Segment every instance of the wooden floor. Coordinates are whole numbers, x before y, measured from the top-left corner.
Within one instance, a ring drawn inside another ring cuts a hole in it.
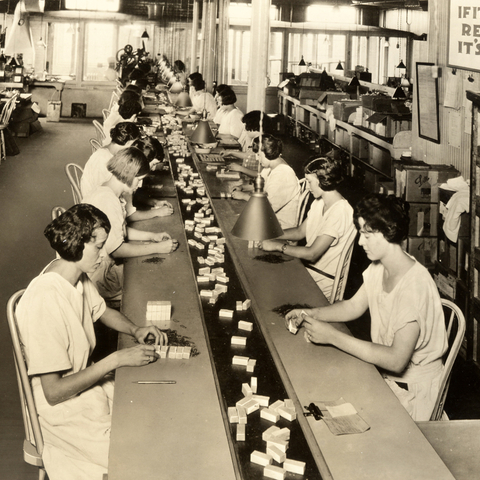
[[[84,165],[91,152],[88,140],[95,135],[91,120],[63,120],[59,123],[48,123],[42,120],[43,131],[35,133],[28,138],[16,138],[21,154],[9,157],[0,166],[0,305],[0,478],[11,480],[32,480],[37,478],[37,469],[24,463],[22,453],[23,429],[10,342],[5,319],[5,305],[11,294],[24,287],[53,257],[53,253],[43,235],[43,230],[50,220],[50,213],[53,206],[60,205],[68,208],[73,203],[71,191],[63,169],[66,164],[72,162]],[[451,418],[480,418],[480,381],[475,369],[470,365],[460,361],[455,365],[450,394],[447,400],[447,412]],[[286,141],[285,157],[298,173],[310,153],[294,141]],[[364,261],[360,251],[351,267],[352,279],[349,283],[350,291],[357,285]],[[367,335],[368,331],[360,322],[356,327],[360,335]]]

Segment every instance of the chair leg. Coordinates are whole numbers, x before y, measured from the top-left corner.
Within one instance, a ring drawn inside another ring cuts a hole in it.
[[[0,159],[0,163],[1,165],[2,161],[6,160],[6,150],[4,134],[3,130],[4,129],[0,130],[0,140],[1,144]]]
[[[39,468],[39,480],[45,480],[47,478],[48,480],[48,477],[46,477],[46,470],[43,468]]]

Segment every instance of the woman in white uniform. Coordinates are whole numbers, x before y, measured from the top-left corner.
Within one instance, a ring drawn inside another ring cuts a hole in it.
[[[399,199],[376,194],[371,194],[359,202],[355,209],[355,221],[360,233],[359,242],[372,262],[363,274],[363,284],[351,299],[328,306],[301,311],[296,309],[286,315],[286,321],[298,326],[303,322],[307,338],[312,342],[320,344],[330,344],[380,368],[387,383],[402,404],[415,421],[429,421],[438,395],[443,367],[442,358],[448,347],[443,310],[437,288],[428,270],[403,250],[402,243],[408,235],[409,219],[405,205]],[[329,322],[346,322],[359,318],[369,308],[371,321],[371,342],[358,339],[337,330]]]
[[[328,157],[320,157],[309,162],[304,169],[307,182],[314,198],[305,221],[295,228],[284,231],[284,235],[274,240],[262,242],[262,248],[267,251],[273,251],[277,250],[305,261],[307,269],[319,287],[327,298],[331,298],[331,294],[335,275],[340,257],[350,235],[355,229],[353,221],[353,209],[348,202],[337,189],[343,181],[343,170],[340,163]],[[288,241],[296,242],[306,239],[306,246],[291,245]]]
[[[123,271],[121,263],[123,258],[142,256],[146,255],[171,253],[177,248],[178,242],[165,232],[158,233],[141,230],[126,225],[126,203],[124,196],[133,194],[150,170],[148,160],[138,148],[128,147],[117,152],[107,163],[107,170],[112,174],[109,180],[82,199],[82,203],[92,204],[106,214],[111,224],[111,231],[105,246],[108,256],[103,259],[102,264],[91,276],[99,291],[104,298],[112,301],[121,299],[123,281]]]
[[[101,480],[107,472],[113,393],[113,383],[109,373],[122,366],[142,366],[154,361],[157,357],[154,345],[145,345],[146,336],[154,335],[156,344],[165,344],[167,336],[154,326],[137,327],[118,311],[108,308],[88,276],[98,268],[102,258],[106,256],[105,245],[110,229],[110,224],[106,215],[91,205],[78,204],[65,212],[45,229],[45,235],[60,258],[53,261],[31,282],[18,304],[17,317],[21,340],[24,350],[45,445],[43,459],[49,480]],[[140,344],[131,348],[116,351],[94,364],[89,360],[95,345],[94,322],[98,320],[116,330],[133,336]]]
[[[264,190],[282,229],[287,229],[296,227],[296,216],[300,192],[300,188],[298,179],[294,171],[282,157],[283,144],[281,140],[271,135],[264,135],[262,138],[262,149],[259,155],[260,161],[263,168],[261,174],[265,181]],[[252,187],[249,183],[243,186],[232,189],[232,198],[239,200],[249,201]],[[259,139],[255,138],[253,151],[258,152]],[[258,174],[252,171],[256,176]]]

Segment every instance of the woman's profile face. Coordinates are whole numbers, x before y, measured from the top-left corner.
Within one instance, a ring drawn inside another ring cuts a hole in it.
[[[360,246],[362,246],[368,258],[373,261],[381,260],[386,252],[388,247],[390,244],[385,238],[381,232],[375,231],[371,231],[366,225],[364,219],[360,217],[358,221],[360,237],[358,242]]]
[[[216,102],[218,107],[220,107],[224,104],[223,103],[221,95],[217,94],[215,97]]]
[[[137,189],[141,187],[143,183],[143,181],[146,175],[142,175],[144,176],[135,177],[133,181],[131,189],[131,193],[134,193]]]
[[[93,273],[99,266],[103,258],[107,257],[107,253],[105,249],[105,243],[108,237],[108,235],[104,228],[97,228],[93,231],[91,240],[87,243],[85,243],[82,259],[78,263],[78,264],[83,273]]]
[[[322,197],[323,193],[323,190],[321,189],[318,177],[314,174],[305,174],[305,177],[307,181],[309,190],[311,191],[313,196],[317,199]]]

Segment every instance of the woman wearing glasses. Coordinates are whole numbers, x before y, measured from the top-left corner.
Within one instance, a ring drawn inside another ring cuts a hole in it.
[[[264,251],[279,251],[285,254],[304,260],[309,272],[326,297],[330,298],[335,274],[340,256],[351,233],[355,228],[353,221],[353,209],[345,198],[336,190],[343,181],[342,167],[338,161],[325,157],[320,157],[309,162],[304,169],[309,188],[315,199],[312,204],[305,221],[295,228],[284,230],[284,234],[276,239],[263,241],[261,247]],[[301,241],[306,240],[305,246],[291,245],[288,241]]]

